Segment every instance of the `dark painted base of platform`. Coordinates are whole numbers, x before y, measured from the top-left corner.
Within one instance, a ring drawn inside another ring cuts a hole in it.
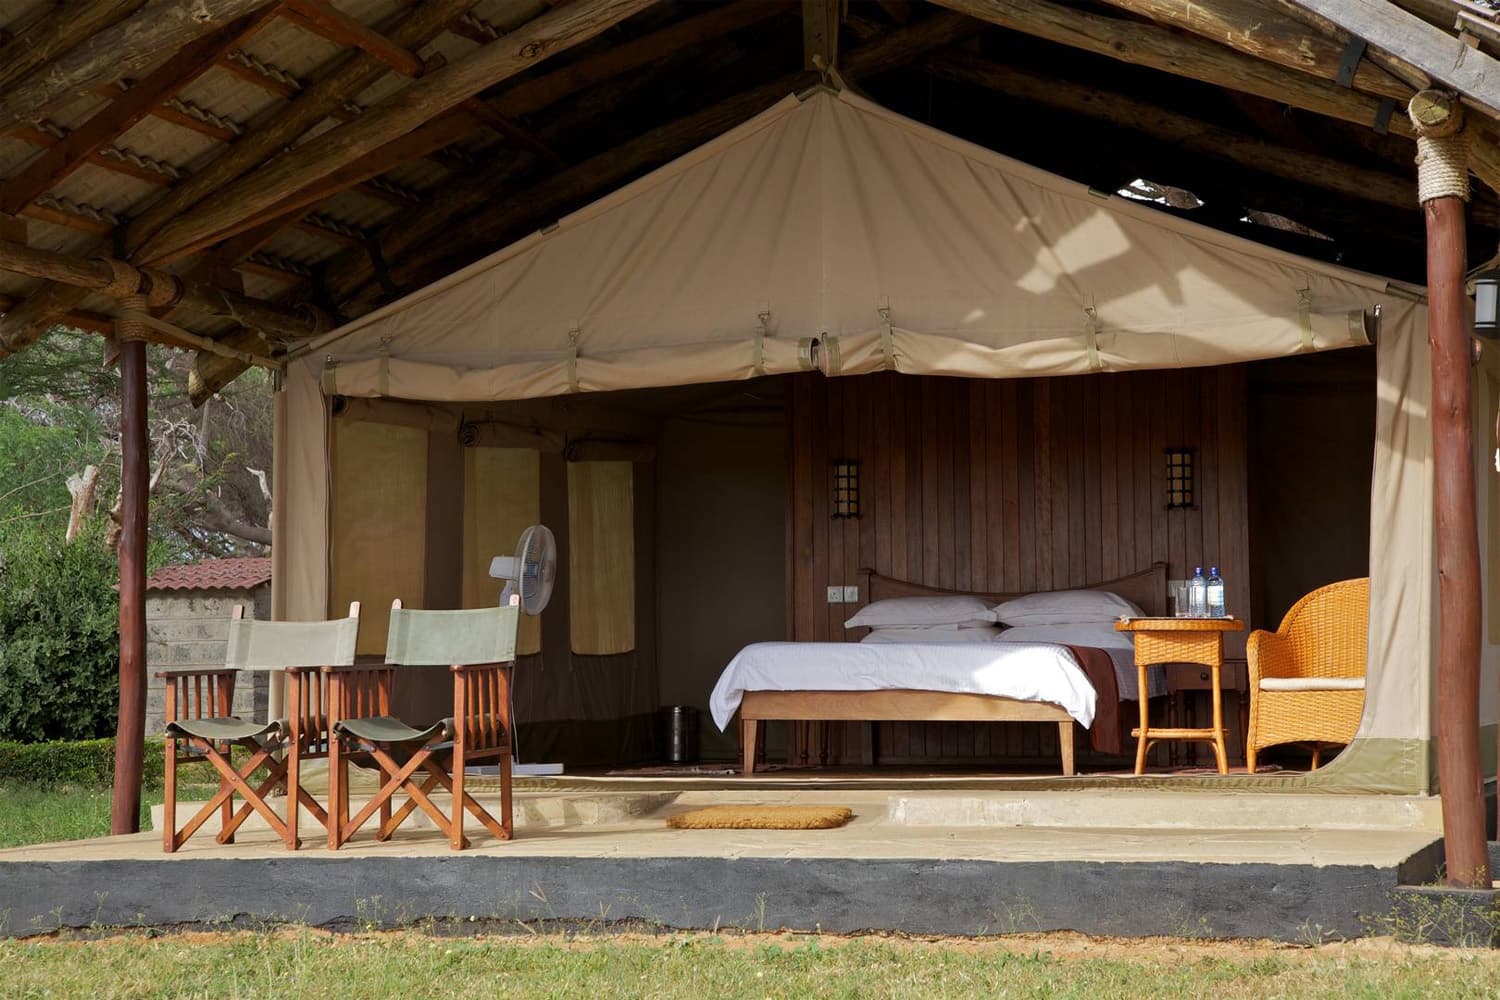
[[[882,930],[927,934],[983,935],[1069,929],[1095,935],[1269,938],[1302,941],[1389,933],[1396,886],[1426,882],[1431,876],[1429,852],[1399,867],[1239,864],[742,858],[578,859],[481,855],[399,858],[321,858],[296,856],[248,860],[40,862],[0,862],[0,935],[26,936],[68,928],[285,923],[338,927],[401,926],[429,920],[643,922],[673,928],[847,932]]]

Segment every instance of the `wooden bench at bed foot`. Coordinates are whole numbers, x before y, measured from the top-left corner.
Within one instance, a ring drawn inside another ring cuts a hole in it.
[[[744,776],[753,775],[762,722],[771,721],[842,721],[865,722],[893,721],[950,722],[1055,722],[1058,726],[1062,774],[1074,776],[1074,721],[1067,711],[1054,703],[1025,701],[987,695],[911,690],[882,690],[878,691],[745,691],[739,709]]]

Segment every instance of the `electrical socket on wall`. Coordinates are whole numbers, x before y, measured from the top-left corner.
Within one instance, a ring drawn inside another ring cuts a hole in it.
[[[827,589],[827,604],[836,604],[843,603],[844,588],[841,586],[829,586]]]

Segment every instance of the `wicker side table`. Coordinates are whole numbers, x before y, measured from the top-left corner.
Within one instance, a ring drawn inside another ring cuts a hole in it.
[[[1116,622],[1116,630],[1133,634],[1140,693],[1140,727],[1131,733],[1138,739],[1135,769],[1137,776],[1144,772],[1146,756],[1152,743],[1166,738],[1209,742],[1213,746],[1219,774],[1226,774],[1228,770],[1223,726],[1221,673],[1223,661],[1223,633],[1244,631],[1244,622],[1231,618],[1137,618]],[[1150,728],[1147,666],[1167,663],[1190,663],[1208,667],[1212,672],[1211,688],[1213,712],[1212,728]]]

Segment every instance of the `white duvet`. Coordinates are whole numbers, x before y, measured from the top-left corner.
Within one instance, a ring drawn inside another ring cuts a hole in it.
[[[721,730],[726,730],[746,691],[856,691],[910,689],[991,695],[1058,704],[1083,726],[1091,726],[1096,712],[1096,692],[1067,649],[1055,643],[986,642],[937,644],[901,643],[886,644],[769,642],[753,644],[742,649],[724,670],[710,697],[711,714]]]

